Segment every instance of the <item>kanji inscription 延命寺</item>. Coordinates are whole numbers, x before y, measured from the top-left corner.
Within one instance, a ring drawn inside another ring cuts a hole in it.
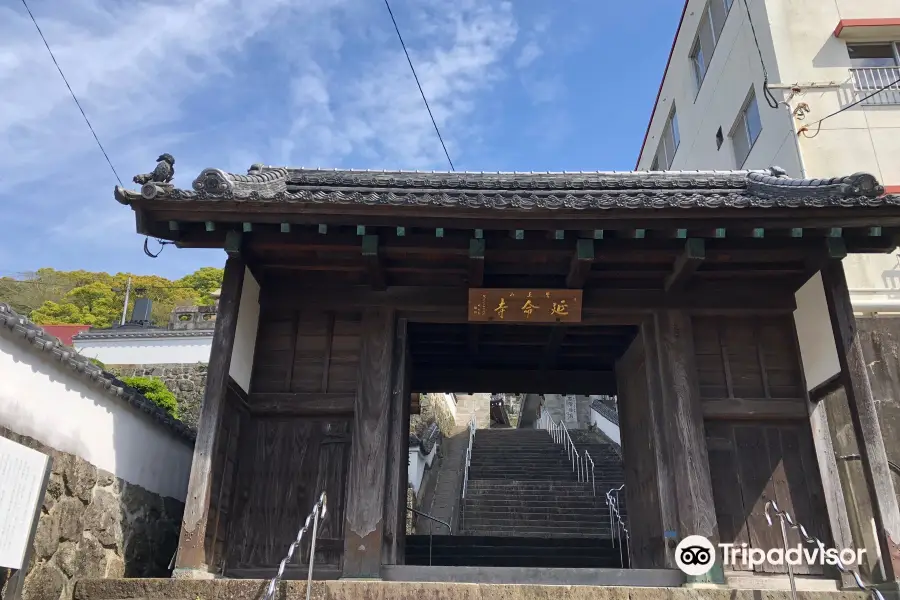
[[[536,323],[581,322],[582,291],[569,289],[484,289],[474,288],[469,290],[469,300],[468,321],[475,322]]]

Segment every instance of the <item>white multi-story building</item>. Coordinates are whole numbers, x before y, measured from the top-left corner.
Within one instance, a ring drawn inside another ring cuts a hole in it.
[[[900,0],[687,0],[671,51],[636,168],[643,170],[713,170],[783,168],[793,177],[826,178],[861,172],[873,173],[889,192],[900,193]],[[899,312],[900,308],[900,291],[900,259],[893,255],[851,255],[844,261],[854,306],[860,312]]]

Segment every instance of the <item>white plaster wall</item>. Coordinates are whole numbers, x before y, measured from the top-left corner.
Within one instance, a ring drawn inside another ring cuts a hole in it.
[[[805,121],[814,122],[842,108],[859,98],[849,82],[850,63],[845,40],[833,37],[834,30],[840,19],[897,17],[900,13],[900,0],[837,0],[833,2],[822,2],[818,0],[766,0],[782,82],[837,82],[837,86],[830,89],[804,93],[793,100],[793,105],[804,101],[811,110]],[[895,158],[900,150],[900,105],[871,107],[857,106],[831,118],[821,124],[821,131],[813,137],[799,137],[801,151],[809,177],[828,177],[860,171],[870,172],[886,185],[900,185],[900,163]]]
[[[827,306],[821,274],[817,273],[795,294],[797,307],[794,312],[794,319],[800,348],[801,360],[808,389],[812,389],[828,380],[841,370]]]
[[[619,426],[613,423],[596,411],[591,409],[591,423],[617,444],[621,445],[620,430]]]
[[[232,378],[245,392],[249,392],[260,312],[259,300],[260,286],[247,268],[245,273],[239,308],[236,332],[229,373]]]
[[[426,455],[418,448],[410,448],[408,454],[409,458],[408,465],[408,481],[413,488],[415,493],[418,495],[423,481],[426,468],[430,468],[433,462],[439,444],[434,444],[430,453]]]
[[[84,356],[97,359],[108,365],[124,364],[208,363],[212,341],[212,331],[208,337],[193,337],[129,339],[92,339],[84,340],[74,339],[73,344],[76,350]]]
[[[673,101],[676,105],[681,140],[671,170],[729,170],[741,168],[736,162],[729,134],[751,87],[755,88],[762,126],[762,130],[743,167],[749,169],[767,168],[776,163],[794,176],[801,176],[800,162],[793,144],[791,119],[786,109],[770,109],[764,100],[761,87],[763,74],[742,0],[735,0],[729,13],[698,94],[689,56],[706,0],[690,0],[651,124],[648,138],[638,163],[638,169],[649,169]],[[750,8],[771,80],[778,80],[778,73],[765,4],[762,0],[750,0]],[[717,150],[715,136],[720,125],[726,141]]]
[[[6,338],[0,338],[0,425],[61,451],[76,455],[130,483],[139,485],[152,492],[184,501],[186,493],[193,453],[191,444],[169,432],[143,413],[93,386],[54,359],[42,356]]]

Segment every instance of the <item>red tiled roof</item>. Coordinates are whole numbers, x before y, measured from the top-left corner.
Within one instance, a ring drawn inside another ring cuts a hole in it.
[[[73,324],[71,325],[46,325],[42,326],[43,330],[51,335],[56,337],[64,344],[68,346],[73,346],[73,336],[83,331],[89,330],[92,326],[88,325]]]

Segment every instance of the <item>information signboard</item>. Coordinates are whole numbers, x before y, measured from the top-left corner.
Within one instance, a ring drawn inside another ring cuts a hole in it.
[[[0,436],[0,567],[19,571],[28,565],[30,549],[39,518],[51,467],[51,457]],[[8,591],[13,591],[12,598],[17,597],[15,588],[21,588],[23,578],[20,572],[11,582]]]

